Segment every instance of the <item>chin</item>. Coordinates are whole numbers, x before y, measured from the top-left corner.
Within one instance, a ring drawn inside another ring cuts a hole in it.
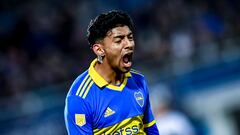
[[[120,64],[117,69],[118,71],[118,72],[122,73],[126,73],[130,71],[132,67],[133,66],[125,66],[122,64]]]
[[[131,69],[131,67],[127,68],[123,68],[121,71],[124,73],[126,73],[130,71]]]

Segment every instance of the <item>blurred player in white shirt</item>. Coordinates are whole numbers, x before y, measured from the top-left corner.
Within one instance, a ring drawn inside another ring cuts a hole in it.
[[[195,135],[194,130],[191,124],[186,116],[182,113],[172,109],[170,105],[170,104],[172,100],[172,96],[169,90],[166,86],[162,85],[157,85],[152,89],[153,91],[151,94],[151,98],[154,110],[156,121],[157,126],[159,130],[160,135]]]

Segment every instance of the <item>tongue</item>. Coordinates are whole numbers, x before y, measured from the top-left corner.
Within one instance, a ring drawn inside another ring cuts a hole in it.
[[[132,63],[129,57],[124,57],[123,59],[123,63],[125,67],[131,67]]]
[[[124,57],[123,59],[124,63],[128,63],[129,62],[129,58],[128,57]]]

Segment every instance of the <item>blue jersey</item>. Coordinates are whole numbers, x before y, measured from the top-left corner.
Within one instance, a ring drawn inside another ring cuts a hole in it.
[[[94,68],[95,63],[96,65],[96,59],[91,64],[88,70],[83,73],[75,80],[70,89],[66,98],[65,113],[65,121],[67,129],[69,135],[92,135],[90,134],[98,135],[102,134],[107,135],[123,135],[142,134],[159,135],[158,130],[150,107],[148,90],[146,82],[144,76],[134,71],[131,71],[125,74],[124,82],[119,86],[115,86],[110,84],[99,75]]]

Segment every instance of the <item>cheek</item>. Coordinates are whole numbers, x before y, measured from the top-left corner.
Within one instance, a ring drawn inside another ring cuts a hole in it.
[[[108,62],[114,63],[118,63],[120,61],[121,57],[121,48],[117,47],[112,47],[107,49],[106,50],[106,58],[110,61]]]
[[[106,50],[107,54],[111,57],[117,57],[121,55],[121,50],[120,46],[114,45],[111,47],[110,47]]]

